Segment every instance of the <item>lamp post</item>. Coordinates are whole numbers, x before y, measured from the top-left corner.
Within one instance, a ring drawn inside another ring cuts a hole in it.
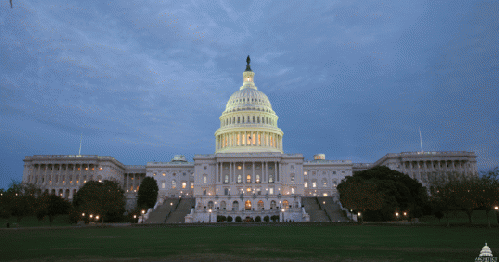
[[[135,215],[133,216],[134,220],[134,224],[137,216],[137,215]]]
[[[399,214],[398,212],[395,213],[396,217],[396,220],[398,220]]]
[[[209,209],[209,223],[211,223],[211,217],[212,209]]]
[[[496,219],[499,224],[499,206],[495,206],[494,208],[496,211]]]
[[[281,209],[282,213],[282,221],[285,222],[284,215],[284,213],[285,209],[283,208]]]
[[[142,215],[141,214],[142,221],[142,225],[144,222],[144,216],[145,210],[143,210],[141,211]]]

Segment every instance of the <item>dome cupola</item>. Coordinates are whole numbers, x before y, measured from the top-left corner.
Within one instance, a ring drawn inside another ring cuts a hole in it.
[[[220,127],[215,134],[216,138],[216,153],[253,152],[282,152],[282,137],[283,133],[277,126],[278,117],[273,110],[267,96],[262,92],[258,90],[254,83],[254,77],[255,73],[251,70],[249,55],[246,60],[247,64],[246,69],[243,73],[243,86],[237,91],[231,95],[225,109],[220,118],[221,123]]]

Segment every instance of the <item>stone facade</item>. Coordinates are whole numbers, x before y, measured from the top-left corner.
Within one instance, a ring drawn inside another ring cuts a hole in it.
[[[195,197],[195,204],[185,222],[216,221],[217,215],[247,218],[252,218],[279,215],[281,220],[309,221],[309,216],[302,207],[301,196],[332,196],[336,202],[339,198],[336,187],[345,177],[359,171],[382,165],[409,175],[426,185],[429,180],[441,177],[477,175],[475,154],[471,152],[406,152],[398,154],[387,154],[374,163],[354,163],[350,160],[326,160],[325,154],[317,154],[312,161],[304,161],[303,154],[284,154],[282,144],[283,133],[277,126],[278,118],[265,94],[257,89],[253,81],[255,73],[250,69],[248,56],[248,65],[243,74],[243,86],[230,97],[225,110],[220,117],[220,127],[215,133],[215,154],[203,155],[195,155],[194,162],[187,162],[183,156],[176,156],[169,162],[149,162],[144,166],[127,166],[112,157],[69,155],[26,156],[24,160],[23,182],[36,184],[46,191],[66,198],[71,199],[80,187],[88,181],[114,180],[120,183],[125,191],[128,209],[136,207],[136,196],[141,182],[145,176],[153,177],[157,181],[159,189],[158,205],[167,197]]]

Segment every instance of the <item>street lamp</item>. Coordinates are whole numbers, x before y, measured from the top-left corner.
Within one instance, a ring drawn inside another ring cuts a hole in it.
[[[209,223],[211,223],[211,215],[212,209],[209,209]]]
[[[399,214],[397,211],[395,214],[396,216],[397,221],[398,220]]]
[[[282,213],[282,221],[284,222],[285,221],[284,218],[284,213],[285,209],[283,208],[281,209]]]
[[[141,213],[142,213],[141,217],[142,219],[142,223],[144,223],[144,216],[145,210],[142,210]]]

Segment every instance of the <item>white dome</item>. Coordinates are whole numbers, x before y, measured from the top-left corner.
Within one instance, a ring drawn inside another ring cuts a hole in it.
[[[243,72],[243,86],[231,95],[225,109],[220,118],[221,126],[215,133],[216,139],[216,153],[255,152],[282,152],[282,137],[283,133],[277,126],[278,117],[273,110],[268,98],[263,92],[258,91],[253,81],[255,73],[250,69],[248,56],[246,71]]]

